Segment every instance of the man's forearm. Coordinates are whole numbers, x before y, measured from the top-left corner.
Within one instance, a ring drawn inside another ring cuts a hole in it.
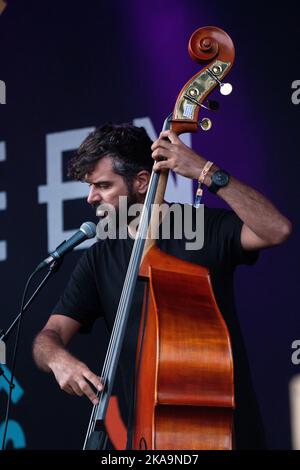
[[[33,356],[35,361],[39,368],[45,371],[50,372],[52,369],[52,364],[62,359],[67,357],[71,357],[71,354],[66,350],[64,345],[58,333],[53,330],[47,329],[41,331],[36,337],[33,346]]]
[[[257,246],[272,246],[283,242],[290,235],[292,226],[290,221],[278,211],[272,203],[259,192],[247,185],[239,181],[235,178],[231,177],[228,185],[218,190],[217,195],[226,201],[229,205],[240,218],[255,237],[258,237],[259,242],[263,241],[265,243],[257,243]],[[159,139],[152,144],[152,157],[155,161],[154,171],[160,171],[166,169],[170,169],[181,175],[189,178],[198,179],[207,161],[183,143],[173,131],[168,130],[161,133]],[[213,165],[203,181],[205,185],[210,186],[212,174],[219,169],[217,165]],[[161,159],[162,155],[165,159]]]
[[[70,394],[74,394],[80,396],[85,395],[91,400],[94,405],[98,404],[98,398],[91,386],[92,384],[100,393],[103,389],[100,377],[95,374],[83,363],[72,355],[67,351],[60,335],[54,330],[47,328],[39,333],[34,341],[33,350],[33,356],[36,363],[40,368],[47,372],[52,371],[60,388]]]
[[[219,189],[217,195],[223,199],[234,211],[247,226],[258,236],[271,244],[277,244],[282,242],[290,235],[291,229],[291,223],[286,217],[282,215],[270,201],[260,193],[253,188],[243,183],[231,176],[229,183],[226,187]],[[211,184],[211,174],[219,168],[214,165],[205,179],[204,183],[208,186]]]

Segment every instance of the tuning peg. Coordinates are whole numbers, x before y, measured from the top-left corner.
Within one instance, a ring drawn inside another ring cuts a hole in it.
[[[199,128],[200,126],[202,130],[207,131],[211,129],[212,125],[212,121],[208,118],[203,118],[202,120],[198,122]]]
[[[220,93],[225,96],[231,94],[233,88],[231,84],[229,83],[221,83],[220,88]]]
[[[217,101],[213,100],[206,100],[206,105],[202,104],[204,103],[199,103],[196,99],[186,94],[185,93],[184,98],[185,98],[191,102],[202,108],[204,108],[211,111],[217,111],[219,108],[219,104]]]
[[[229,83],[223,83],[218,79],[217,74],[218,76],[221,72],[221,68],[218,66],[214,66],[212,70],[208,69],[210,68],[206,69],[206,70],[210,77],[212,78],[219,84],[220,88],[220,93],[225,96],[230,94],[231,93],[233,88],[231,84]]]

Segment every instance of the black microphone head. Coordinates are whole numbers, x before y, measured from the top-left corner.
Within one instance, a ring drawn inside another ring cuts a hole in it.
[[[96,233],[96,227],[95,223],[88,221],[90,222],[85,222],[81,225],[80,230],[88,237],[86,238],[91,238],[95,237]]]

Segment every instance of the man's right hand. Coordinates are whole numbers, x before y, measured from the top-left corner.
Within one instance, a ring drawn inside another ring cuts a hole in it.
[[[95,374],[82,362],[67,353],[67,357],[61,358],[52,363],[48,363],[61,389],[70,394],[81,396],[86,395],[95,406],[99,401],[95,392],[92,387],[93,386],[99,393],[104,389],[100,377]]]
[[[73,356],[67,351],[65,346],[80,328],[80,323],[72,318],[62,315],[52,314],[42,331],[36,336],[33,347],[33,354],[36,364],[42,369],[48,372],[52,371],[61,389],[70,394],[75,394],[79,396],[86,395],[94,405],[98,403],[98,399],[93,387],[99,392],[103,390],[103,386],[100,377],[96,375],[82,362]]]

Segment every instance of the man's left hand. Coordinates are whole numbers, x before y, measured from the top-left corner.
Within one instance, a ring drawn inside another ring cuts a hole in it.
[[[163,169],[169,169],[180,175],[193,179],[197,179],[199,176],[207,160],[197,154],[182,142],[176,134],[172,131],[168,130],[168,131],[161,132],[159,138],[152,144],[152,157],[156,162],[154,166],[154,171],[159,171]],[[162,161],[159,161],[162,157],[166,159]]]

